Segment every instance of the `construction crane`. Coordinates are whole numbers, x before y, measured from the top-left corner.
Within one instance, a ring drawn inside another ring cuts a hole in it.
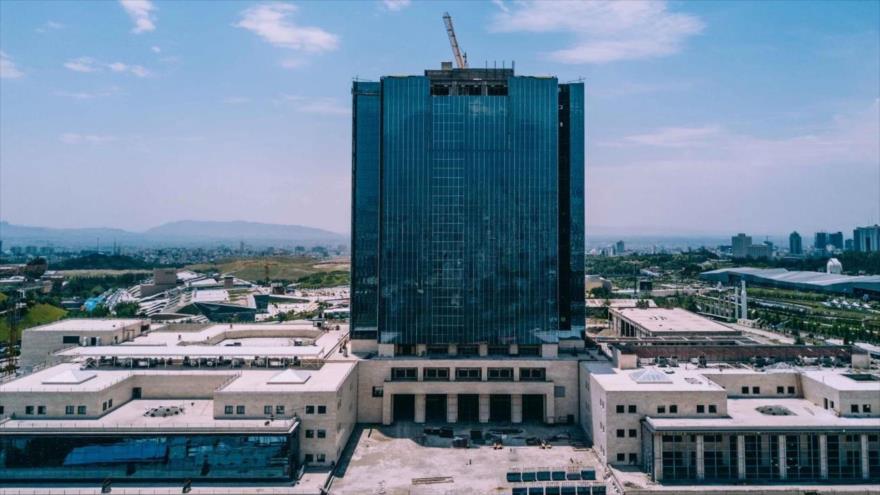
[[[467,57],[466,53],[462,54],[455,34],[451,17],[447,11],[443,16],[443,18],[450,43],[457,66],[461,69],[464,69],[468,68]]]

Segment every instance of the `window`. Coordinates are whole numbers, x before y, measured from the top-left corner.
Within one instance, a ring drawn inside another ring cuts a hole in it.
[[[637,406],[635,405],[629,405],[628,408],[628,413],[636,413],[637,411]]]
[[[749,387],[747,386],[743,386],[741,390],[742,394],[748,394],[749,392]]]
[[[456,372],[455,379],[458,381],[480,381],[482,377],[481,374],[482,371],[481,368],[456,368]]]
[[[754,386],[752,388],[752,394],[760,394],[760,387]]]
[[[781,394],[785,393],[784,390],[784,386],[777,386],[777,394]]]
[[[447,345],[428,345],[426,349],[428,355],[444,355],[448,354],[449,349]]]
[[[518,355],[523,356],[540,356],[540,346],[536,345],[518,345]]]
[[[705,406],[703,405],[697,405],[696,408],[696,412],[699,414],[705,413]]]
[[[80,342],[80,337],[75,335],[71,335],[73,336],[63,336],[62,339],[62,343],[65,344],[79,344]]]
[[[862,412],[865,413],[869,413],[871,412],[871,408],[870,404],[863,404],[862,408]]]
[[[113,407],[113,399],[111,398],[112,399],[108,399],[107,403],[108,405],[108,409]]]
[[[326,405],[319,405],[317,408],[317,413],[320,414],[326,414],[327,410]]]
[[[674,414],[677,413],[677,405],[671,405],[670,404],[669,409],[670,414]]]
[[[312,454],[305,454],[304,461],[306,463],[310,463],[314,462],[314,455]]]
[[[666,413],[666,409],[665,406],[657,406],[657,413],[660,414],[664,414]]]
[[[859,408],[858,404],[852,404],[851,407],[851,412],[853,413],[857,413],[859,412]]]
[[[326,462],[326,455],[324,454],[317,454],[316,459],[318,463],[322,463]]]
[[[383,387],[379,386],[376,386],[372,387],[372,397],[376,398],[381,397],[383,397],[384,393],[384,391]]]
[[[326,430],[319,429],[318,431],[317,429],[317,438],[326,438]]]
[[[488,354],[496,356],[504,356],[509,355],[510,348],[506,345],[489,345],[488,348]]]
[[[557,398],[561,398],[565,397],[566,390],[564,386],[554,386],[554,397]]]
[[[616,432],[616,436],[619,438],[624,438],[625,436],[625,430],[623,429],[617,429]]]
[[[77,408],[77,415],[86,415],[87,411],[87,407],[84,405],[78,405]]]
[[[631,464],[635,464],[637,463],[638,455],[635,453],[630,453],[629,456],[629,461]]]
[[[46,407],[45,405],[41,405],[37,407],[37,414],[40,415],[46,415]]]
[[[285,414],[285,406],[283,405],[276,405],[275,408],[275,413],[281,415]]]
[[[479,354],[479,345],[457,345],[457,354],[465,356],[475,356]]]
[[[787,389],[789,394],[795,394],[795,387],[793,386],[788,386]]]
[[[717,413],[717,406],[715,405],[709,405],[708,408],[708,412],[711,413]]]
[[[489,368],[487,371],[489,381],[513,381],[513,368]]]
[[[315,406],[313,405],[306,405],[305,412],[307,414],[314,414],[315,412]]]
[[[623,453],[618,453],[617,456],[617,461],[620,462],[625,462],[626,458],[626,455]]]
[[[623,405],[617,405],[616,408],[616,413],[617,413],[621,414],[625,412],[625,406]]]
[[[0,406],[0,415],[4,414],[5,410],[5,407],[1,405]]]
[[[392,368],[391,372],[391,376],[392,380],[401,381],[417,381],[417,368]]]
[[[267,415],[271,415],[272,413],[272,406],[270,405],[264,405],[264,414]]]
[[[105,401],[103,402],[102,403],[102,411],[106,411],[107,407],[107,402]]]
[[[65,415],[73,415],[75,412],[75,407],[72,405],[66,405],[65,408]]]
[[[449,368],[423,368],[423,381],[449,381]]]
[[[34,406],[30,405],[27,405],[25,409],[25,414],[29,415],[33,415],[34,413]]]
[[[314,438],[314,430],[309,429],[305,431],[305,437],[308,438]]]
[[[833,409],[835,408],[835,404],[834,401],[830,401],[830,408]]]
[[[520,381],[545,381],[546,377],[546,372],[545,368],[520,368]]]
[[[245,406],[243,405],[237,405],[236,408],[236,414],[239,415],[244,415],[245,413]]]
[[[234,410],[233,406],[231,405],[226,405],[224,408],[224,414],[229,415],[233,414]]]
[[[629,429],[628,432],[628,436],[631,438],[636,438],[637,436],[637,430],[635,429]]]

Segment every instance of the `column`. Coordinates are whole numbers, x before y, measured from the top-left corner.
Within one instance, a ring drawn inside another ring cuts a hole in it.
[[[490,416],[490,398],[489,394],[479,394],[479,423],[488,423]]]
[[[663,477],[663,452],[662,433],[655,433],[653,440],[653,469],[654,481],[661,481]]]
[[[457,423],[458,403],[458,394],[447,394],[447,423]]]
[[[863,433],[860,436],[861,454],[860,459],[861,457],[862,478],[866,480],[870,477],[869,455],[868,444],[868,435]]]
[[[696,472],[696,476],[698,480],[703,480],[705,477],[704,448],[704,435],[696,435],[695,458],[696,466],[695,468]]]
[[[820,473],[820,479],[828,479],[828,465],[827,442],[827,435],[823,434],[819,434],[819,451]]]
[[[511,422],[515,424],[522,423],[522,394],[511,394]]]
[[[414,414],[414,423],[425,423],[426,394],[415,394],[414,399],[415,407]]]
[[[737,441],[737,467],[738,479],[742,480],[746,478],[745,445],[745,440],[744,435],[737,435],[736,439]]]
[[[545,394],[545,422],[548,424],[555,424],[555,397],[553,392],[549,392],[551,393]]]
[[[482,343],[478,346],[479,357],[480,356],[484,357],[488,355],[488,344]]]
[[[392,394],[387,392],[383,394],[382,403],[382,425],[388,425],[392,424],[393,419],[392,414],[393,413],[392,406]]]
[[[787,479],[787,456],[786,435],[779,435],[778,438],[779,476],[783,480]]]

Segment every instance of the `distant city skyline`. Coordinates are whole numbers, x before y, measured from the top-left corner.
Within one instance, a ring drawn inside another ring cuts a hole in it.
[[[584,79],[586,102],[586,235],[733,235],[743,231],[757,239],[799,231],[806,241],[817,231],[842,232],[850,238],[854,228],[880,222],[880,2],[765,3],[761,2],[501,2],[351,2],[347,3],[169,2],[1,2],[0,11],[0,219],[16,224],[51,227],[114,227],[139,231],[177,220],[249,221],[309,226],[350,233],[350,80],[355,77],[377,80],[381,74],[417,73],[452,58],[440,17],[445,10],[453,14],[460,41],[474,67],[515,62],[519,73],[558,75],[561,82]]]

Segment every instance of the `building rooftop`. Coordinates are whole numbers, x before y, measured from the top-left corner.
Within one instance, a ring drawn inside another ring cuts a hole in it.
[[[120,329],[127,326],[138,325],[147,321],[143,319],[118,319],[112,318],[96,319],[88,318],[78,319],[77,318],[61,320],[47,324],[29,328],[28,331],[112,331]]]
[[[621,308],[613,310],[628,320],[652,333],[660,333],[664,332],[675,333],[691,332],[696,333],[739,333],[739,331],[681,308]]]
[[[693,392],[702,391],[710,391],[719,392],[724,391],[723,387],[703,376],[700,369],[668,368],[641,368],[622,370],[613,368],[606,364],[586,364],[595,380],[607,391],[689,391]]]
[[[258,433],[288,433],[293,431],[299,423],[297,418],[268,420],[264,418],[252,419],[214,419],[213,400],[196,400],[164,399],[162,400],[135,400],[127,402],[111,412],[99,418],[71,420],[65,419],[43,419],[39,420],[23,419],[11,419],[0,423],[0,435],[25,432],[49,434],[55,432],[111,433],[124,432],[128,433],[157,432],[164,433],[179,432]]]
[[[679,430],[688,431],[702,430],[709,431],[745,431],[768,430],[802,430],[815,429],[826,430],[830,428],[880,430],[880,418],[874,417],[861,418],[851,417],[842,417],[805,399],[787,398],[759,398],[755,399],[728,399],[727,404],[727,417],[676,418],[661,418],[649,417],[645,419],[653,429],[671,431]]]
[[[347,377],[355,370],[356,361],[325,363],[320,369],[312,370],[291,369],[281,370],[244,370],[239,377],[231,381],[218,391],[222,392],[253,392],[257,393],[270,392],[283,392],[287,393],[302,392],[332,392],[337,391]]]

